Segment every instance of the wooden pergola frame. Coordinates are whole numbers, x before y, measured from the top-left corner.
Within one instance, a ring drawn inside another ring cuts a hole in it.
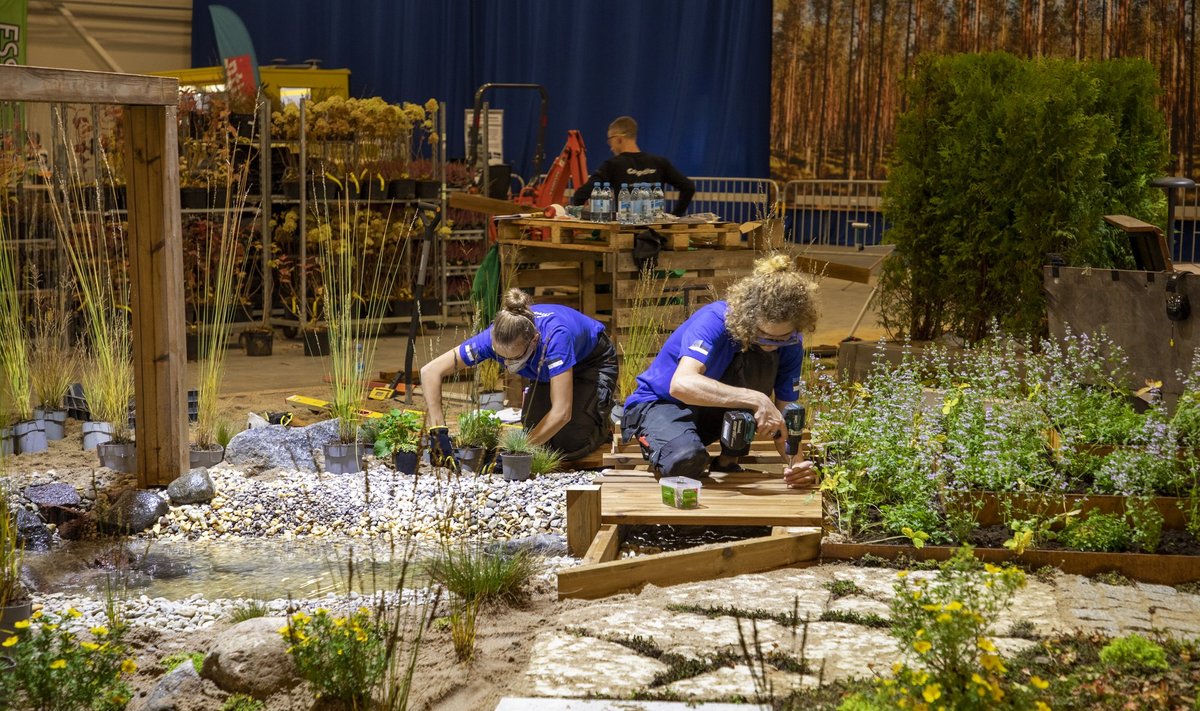
[[[178,80],[172,78],[8,65],[0,66],[0,101],[122,105],[126,140],[124,158],[127,169],[128,229],[130,249],[132,329],[137,417],[137,473],[139,486],[164,486],[186,471],[189,462],[185,378],[183,287],[176,110],[178,98]]]

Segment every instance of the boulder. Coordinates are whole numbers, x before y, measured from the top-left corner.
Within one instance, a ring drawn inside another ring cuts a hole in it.
[[[20,507],[17,511],[16,519],[19,541],[24,549],[35,551],[44,551],[49,549],[53,538],[53,534],[39,515]]]
[[[192,661],[188,659],[160,679],[139,704],[136,700],[128,706],[133,711],[187,711],[195,707],[197,698],[204,695],[203,682]]]
[[[499,552],[511,555],[523,549],[527,550],[531,553],[547,556],[567,556],[568,552],[565,536],[556,534],[536,534],[520,538],[497,542],[488,546],[488,550],[492,552]]]
[[[316,455],[325,444],[337,442],[337,419],[323,421],[301,428],[292,428],[280,425],[275,425],[245,430],[236,435],[225,448],[225,463],[257,471],[263,471],[276,468],[315,473],[319,471]]]
[[[293,660],[286,650],[287,646],[278,629],[287,626],[287,619],[280,617],[261,617],[247,620],[228,628],[214,639],[211,650],[204,660],[201,676],[214,682],[225,692],[247,694],[260,699],[264,699],[278,692],[292,687],[300,682]]]
[[[172,503],[176,505],[206,503],[211,501],[215,495],[215,486],[205,467],[197,467],[178,477],[168,485],[166,491]]]
[[[40,485],[30,486],[26,488],[24,493],[26,498],[39,507],[52,506],[78,506],[81,502],[81,497],[73,486],[65,483],[51,483]]]
[[[131,534],[147,529],[169,512],[169,505],[158,493],[146,490],[126,490],[102,515],[100,524],[107,530]]]

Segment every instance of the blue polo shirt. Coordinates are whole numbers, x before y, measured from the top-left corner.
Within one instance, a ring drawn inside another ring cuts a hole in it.
[[[742,349],[725,328],[726,302],[718,301],[706,305],[699,309],[668,337],[663,348],[645,371],[638,376],[636,389],[626,400],[626,407],[643,402],[663,401],[684,404],[670,395],[670,384],[682,357],[688,356],[705,364],[704,376],[720,380],[734,357]],[[803,344],[779,348],[779,363],[774,386],[775,398],[783,403],[797,401],[801,366],[803,359]]]
[[[534,324],[540,336],[534,352],[517,373],[526,378],[541,382],[548,382],[552,378],[570,369],[583,360],[595,349],[600,335],[605,329],[603,324],[569,307],[558,305],[535,305],[530,308],[534,314]],[[492,347],[492,326],[458,345],[458,355],[467,366],[475,366],[488,358],[504,365],[504,359],[498,356]]]

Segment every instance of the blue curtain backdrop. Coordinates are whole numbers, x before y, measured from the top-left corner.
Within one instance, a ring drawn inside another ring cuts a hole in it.
[[[448,154],[452,158],[464,155],[463,116],[479,86],[488,82],[539,83],[547,87],[550,99],[543,172],[562,147],[568,129],[580,129],[588,146],[591,169],[610,156],[605,140],[608,122],[627,113],[639,121],[642,150],[667,156],[687,175],[768,177],[772,0],[575,0],[296,0],[286,3],[264,0],[195,0],[193,4],[192,66],[213,66],[220,63],[208,8],[210,4],[226,5],[243,19],[261,63],[284,57],[291,64],[318,57],[325,68],[349,68],[352,96],[380,96],[389,101],[439,99],[448,103]],[[528,178],[535,145],[538,96],[534,91],[496,90],[486,97],[493,107],[505,109],[505,157],[519,174]]]

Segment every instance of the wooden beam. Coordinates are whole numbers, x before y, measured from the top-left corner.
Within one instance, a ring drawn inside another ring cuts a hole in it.
[[[1158,227],[1154,225],[1126,215],[1105,215],[1103,218],[1105,222],[1118,228],[1127,233],[1153,233],[1159,231]]]
[[[814,561],[820,556],[820,533],[805,533],[763,537],[727,543],[706,545],[691,549],[561,569],[558,573],[559,598],[597,599],[628,590],[636,590],[647,584],[666,586],[764,571]]]
[[[623,534],[623,529],[620,525],[608,524],[603,524],[583,557],[583,565],[591,565],[616,560],[618,556],[620,544]]]
[[[532,208],[504,200],[500,200],[477,194],[458,192],[450,192],[448,200],[451,207],[492,215],[515,214],[530,211]]]
[[[566,495],[567,539],[568,549],[571,554],[578,557],[584,556],[601,526],[601,487],[596,484],[567,487]]]
[[[175,78],[11,65],[0,65],[0,101],[27,101],[156,106],[177,106],[179,81]],[[177,145],[172,149],[178,151]]]
[[[827,260],[801,256],[795,258],[796,265],[801,271],[847,281],[868,284],[872,282],[872,271],[868,268],[849,265]]]
[[[189,460],[185,378],[183,264],[179,198],[175,101],[169,106],[130,106],[125,110],[126,160],[128,188],[128,223],[132,277],[133,349],[137,419],[137,470],[139,487],[165,486],[187,470]]]

